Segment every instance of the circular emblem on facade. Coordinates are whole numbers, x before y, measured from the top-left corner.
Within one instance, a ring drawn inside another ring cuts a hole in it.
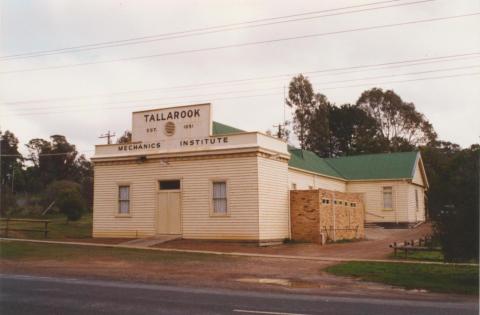
[[[170,121],[165,124],[164,131],[165,135],[170,136],[174,135],[175,131],[175,124],[172,122]]]

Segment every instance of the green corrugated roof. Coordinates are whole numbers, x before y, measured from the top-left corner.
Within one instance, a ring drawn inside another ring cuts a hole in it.
[[[412,178],[418,152],[407,152],[359,155],[334,158],[321,158],[311,151],[299,149],[289,145],[288,149],[291,155],[288,166],[329,176],[351,180],[384,179],[389,179]],[[212,128],[212,135],[240,133],[246,131],[213,121]]]
[[[413,178],[413,172],[417,158],[418,152],[400,152],[398,153],[371,154],[343,157],[325,159],[325,161],[347,180],[385,179]]]
[[[289,146],[289,151],[291,155],[289,162],[288,161],[289,166],[313,172],[323,174],[329,176],[342,178],[342,176],[324,160],[311,151],[294,148]]]
[[[240,129],[229,126],[215,121],[213,121],[212,126],[212,134],[215,135],[226,134],[230,134],[244,132],[246,131]]]

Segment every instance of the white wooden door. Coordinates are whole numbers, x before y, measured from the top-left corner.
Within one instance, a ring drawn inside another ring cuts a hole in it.
[[[180,197],[180,192],[176,191],[165,191],[158,193],[158,200],[157,233],[160,234],[181,234],[181,220]]]

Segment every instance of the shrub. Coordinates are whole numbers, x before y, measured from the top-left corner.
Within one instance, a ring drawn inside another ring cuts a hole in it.
[[[61,213],[65,214],[67,218],[67,222],[70,221],[76,221],[80,219],[82,215],[85,210],[85,203],[79,191],[72,190],[70,191],[64,191],[59,194],[56,201],[57,206],[60,210]]]

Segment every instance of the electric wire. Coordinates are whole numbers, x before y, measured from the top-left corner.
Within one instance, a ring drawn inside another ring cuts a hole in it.
[[[271,25],[328,17],[362,12],[410,5],[434,1],[436,0],[424,0],[379,7],[369,8],[336,13],[331,14],[310,16],[306,17],[260,24],[253,24],[264,21],[268,21],[288,18],[292,17],[310,15],[328,12],[375,5],[380,4],[396,2],[401,0],[390,0],[365,4],[318,11],[307,12],[293,15],[283,16],[236,23],[194,29],[183,31],[144,36],[121,40],[111,41],[68,47],[57,49],[30,52],[11,55],[0,56],[0,62],[26,58],[29,58],[60,54],[122,46],[133,45],[165,40],[195,36],[247,28],[253,28]]]
[[[462,77],[476,76],[480,75],[480,72],[475,72],[471,73],[466,73],[450,75],[446,75],[422,78],[392,81],[376,82],[364,83],[353,85],[319,88],[323,90],[342,89],[365,86],[373,86],[383,84],[396,84],[401,83],[423,81]],[[237,96],[218,98],[212,98],[198,99],[190,102],[194,103],[239,99],[268,96],[278,96],[283,94],[283,90],[276,93],[257,94]],[[175,103],[167,102],[169,103],[153,104],[149,104],[121,106],[100,107],[96,106],[99,110],[128,109],[144,108],[154,106],[167,106],[184,105],[184,102],[180,103]],[[22,116],[32,116],[56,114],[62,114],[76,112],[92,111],[90,109],[81,108],[76,110],[64,111],[36,112],[32,112],[17,114],[11,114],[9,115]]]
[[[418,20],[396,23],[371,26],[327,32],[294,36],[281,38],[233,44],[202,48],[174,51],[156,54],[127,57],[115,59],[76,63],[54,66],[50,66],[7,71],[1,71],[0,74],[6,74],[41,71],[46,70],[52,70],[91,65],[129,61],[136,60],[140,60],[170,56],[180,55],[233,48],[244,47],[269,44],[287,41],[341,34],[366,31],[418,24],[458,19],[480,15],[480,12],[474,12],[472,13],[464,14]]]
[[[265,80],[283,78],[289,78],[299,73],[284,73],[282,74],[229,80],[217,81],[213,81],[201,83],[160,87],[148,89],[133,90],[111,93],[98,94],[82,96],[65,97],[42,99],[7,101],[2,103],[9,105],[26,105],[34,103],[46,103],[71,101],[92,98],[110,97],[111,96],[129,94],[178,89],[182,90],[194,88],[202,88],[220,85],[229,85],[233,83],[245,83],[253,81]],[[480,57],[480,52],[471,52],[469,53],[461,53],[441,56],[401,60],[372,64],[365,64],[361,65],[337,67],[310,71],[302,71],[300,73],[309,75],[322,74],[333,75],[354,73],[346,70],[365,71],[373,70],[368,68],[384,69],[407,66],[414,66],[442,62],[456,61],[461,60]],[[338,72],[333,74],[330,72]]]

